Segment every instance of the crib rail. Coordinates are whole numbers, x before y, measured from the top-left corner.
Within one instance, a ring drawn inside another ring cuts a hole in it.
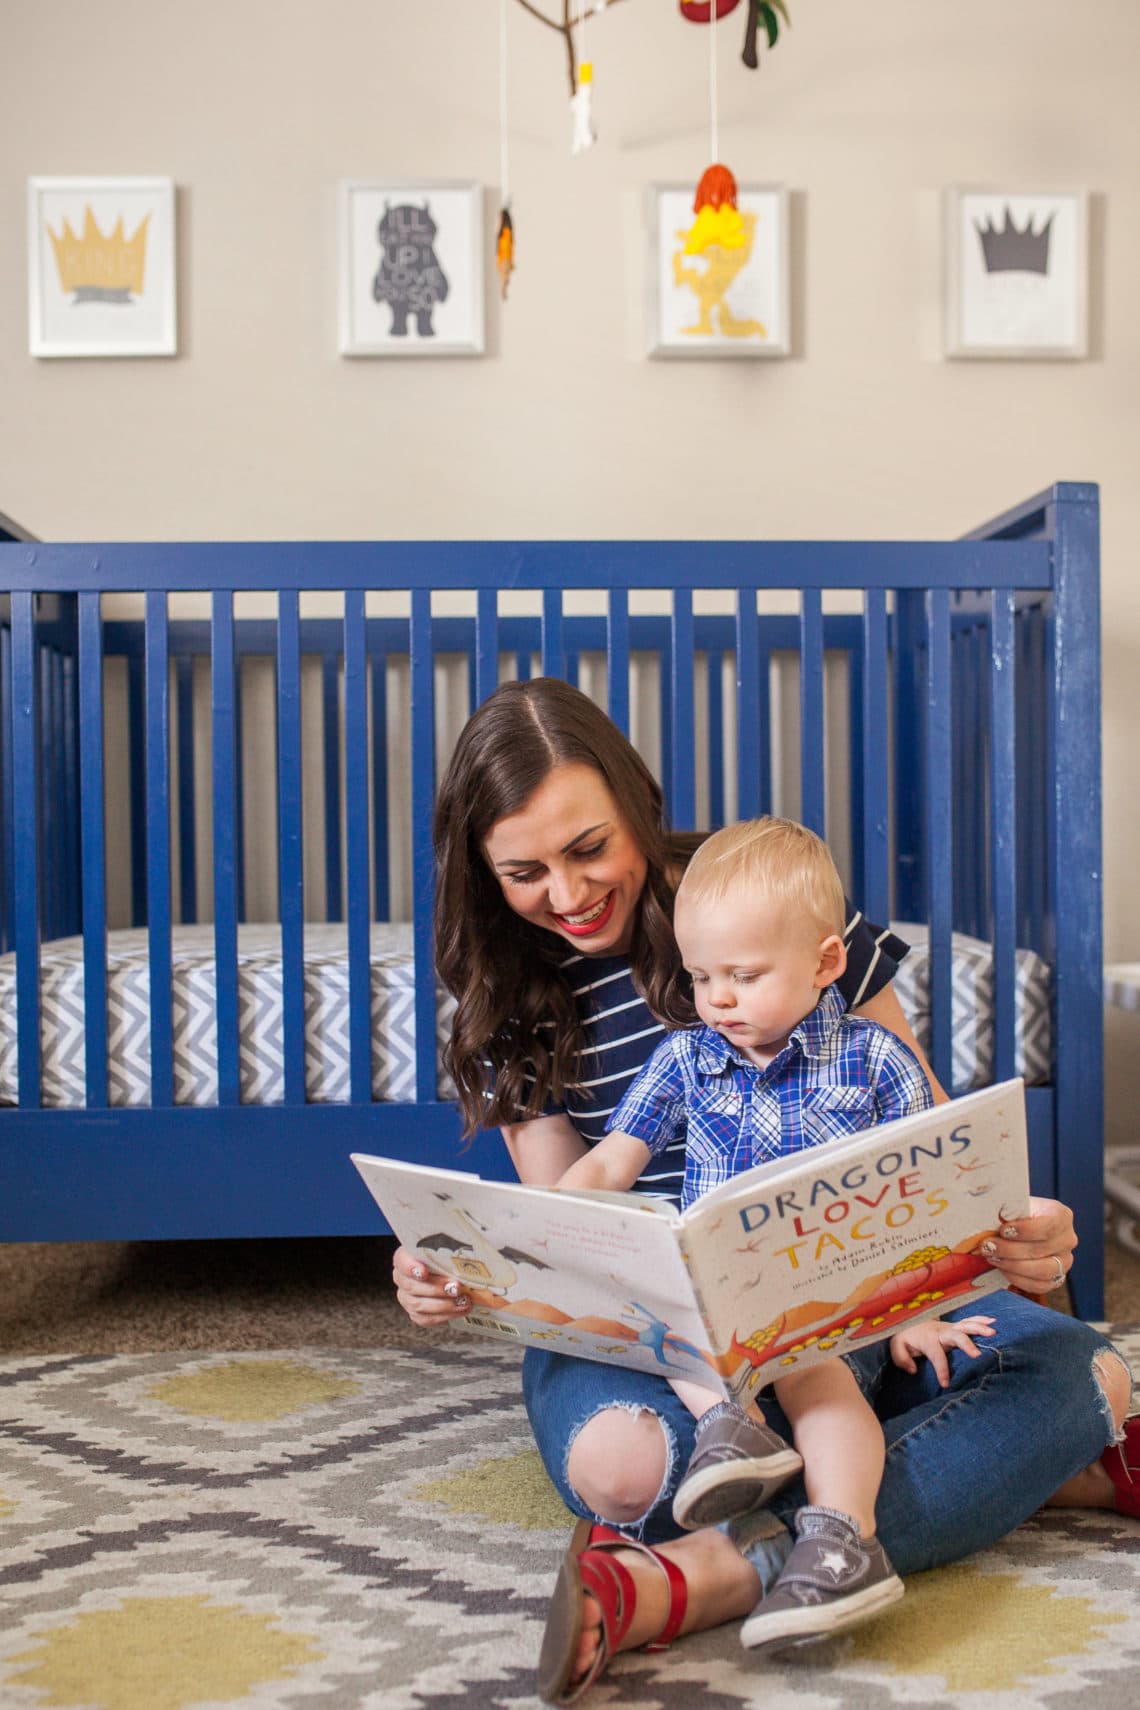
[[[275,825],[257,830],[274,841],[282,948],[286,1105],[305,1111],[303,938],[306,834],[303,785],[302,678],[316,660],[322,681],[324,916],[346,923],[350,995],[350,1101],[358,1142],[399,1118],[371,1103],[369,925],[392,914],[395,839],[408,845],[415,967],[416,1098],[403,1123],[445,1120],[436,1085],[430,830],[434,780],[446,750],[435,707],[440,662],[459,662],[469,710],[506,674],[604,678],[607,710],[628,733],[647,660],[655,680],[655,738],[674,825],[685,827],[787,807],[847,851],[848,887],[872,918],[907,917],[930,925],[934,1069],[950,1081],[952,931],[967,931],[994,941],[997,1075],[1014,1072],[1014,947],[1038,948],[1056,971],[1056,1040],[1081,1032],[1080,1074],[1056,1080],[1056,1120],[1095,1121],[1100,1002],[1099,838],[1098,560],[1096,488],[1062,484],[958,543],[292,543],[57,546],[25,541],[0,543],[0,949],[15,951],[20,1104],[0,1125],[41,1113],[40,960],[43,940],[82,932],[85,976],[87,1111],[108,1113],[106,995],[107,873],[104,728],[109,667],[120,661],[127,677],[131,923],[149,927],[152,1107],[175,1119],[171,997],[171,933],[200,914],[197,828],[204,803],[193,760],[195,661],[208,673],[212,839],[208,861],[217,976],[218,1107],[240,1108],[237,934],[247,912],[243,665],[260,657],[273,668]],[[794,803],[778,801],[770,683],[775,660],[789,661],[798,685]],[[393,814],[387,683],[393,670],[407,683],[401,717],[410,752],[408,800]],[[828,705],[837,660],[845,690],[841,756],[830,752]],[[1088,1200],[1051,1156],[1034,1161],[1040,1185]],[[236,595],[275,593],[276,618],[235,617]],[[377,589],[406,595],[407,616],[370,615],[365,597]],[[299,591],[339,595],[341,617],[305,617]],[[106,595],[143,595],[141,620],[105,616]],[[208,594],[209,619],[178,616],[180,593]],[[534,597],[533,616],[499,610],[502,591]],[[840,761],[846,777],[841,826],[827,776]],[[432,612],[452,592],[468,596],[474,615]],[[768,595],[795,590],[795,616],[765,610]],[[598,595],[597,614],[571,609],[579,590]],[[638,609],[651,592],[667,606],[663,615]]]

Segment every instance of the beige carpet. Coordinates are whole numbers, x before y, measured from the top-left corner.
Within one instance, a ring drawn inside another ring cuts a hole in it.
[[[323,1346],[355,1349],[431,1346],[434,1338],[416,1330],[395,1304],[390,1282],[392,1242],[379,1238],[315,1240],[0,1245],[0,1352],[139,1352],[204,1348],[263,1349]],[[1106,1269],[1106,1319],[1110,1322],[1140,1322],[1140,1257],[1110,1241]]]

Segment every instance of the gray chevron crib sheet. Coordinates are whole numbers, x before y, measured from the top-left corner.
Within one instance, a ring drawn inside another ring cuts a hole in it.
[[[993,1083],[995,1076],[993,947],[988,942],[960,933],[952,934],[952,1093],[958,1094]],[[1047,1084],[1052,1073],[1051,971],[1044,959],[1030,949],[1017,949],[1015,959],[1015,1073],[1029,1085]],[[927,927],[920,923],[898,921],[891,927],[911,948],[894,980],[894,990],[923,1050],[929,1053],[931,1028],[930,999],[930,960]]]
[[[275,924],[245,924],[237,932],[241,1095],[243,1103],[276,1104],[284,1099],[280,930]],[[348,960],[344,925],[310,924],[305,933],[306,1090],[310,1102],[339,1102],[349,1097]],[[411,925],[387,922],[371,928],[372,1092],[377,1101],[414,1102],[415,1023]],[[208,1105],[217,1101],[217,1072],[213,928],[208,925],[176,928],[173,935],[173,1015],[175,1102]],[[149,972],[146,929],[128,929],[107,934],[109,1097],[112,1106],[148,1105],[150,1093]],[[82,1107],[85,1098],[84,975],[80,937],[45,943],[41,953],[42,1101],[47,1107]],[[953,935],[953,1092],[989,1084],[994,1079],[993,948],[978,939]],[[1016,1070],[1031,1085],[1048,1081],[1051,1070],[1050,972],[1046,963],[1031,950],[1017,951]],[[896,978],[895,990],[922,1046],[928,1050],[930,1030],[929,957],[924,926],[899,921],[893,927],[912,947]],[[17,1093],[15,958],[0,955],[0,1104],[15,1104]],[[448,1036],[455,1000],[437,987],[437,1056],[442,1097],[453,1097],[454,1088],[442,1069],[442,1048]]]
[[[238,978],[240,1082],[242,1103],[271,1104],[284,1102],[281,934],[277,924],[244,924],[238,930]],[[349,1096],[348,969],[346,929],[342,923],[306,926],[304,989],[307,1098],[312,1102],[346,1101]],[[372,1096],[379,1101],[414,1102],[415,1022],[411,925],[398,923],[371,927]],[[181,1104],[214,1104],[217,1097],[214,946],[212,925],[176,927],[173,934],[173,1042],[175,1101]],[[148,1105],[150,1096],[150,1039],[148,937],[145,928],[111,931],[107,938],[109,1101],[114,1106]],[[84,973],[80,937],[45,943],[41,955],[42,1101],[51,1108],[82,1106],[85,1100]],[[17,1083],[15,957],[0,956],[0,1103],[15,1103]],[[450,1031],[454,1000],[442,989],[437,990],[437,1060]],[[445,1077],[439,1082],[443,1097],[453,1097],[453,1084]]]

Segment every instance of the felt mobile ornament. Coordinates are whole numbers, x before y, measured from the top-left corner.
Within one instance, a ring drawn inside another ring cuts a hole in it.
[[[790,28],[790,20],[784,0],[746,0],[746,21],[745,38],[742,56],[743,63],[751,69],[757,68],[759,63],[758,40],[761,26],[766,34],[769,49],[774,48],[778,40],[780,17]],[[712,0],[680,0],[681,15],[690,22],[706,23],[725,17],[735,9],[741,0],[715,0],[715,19]]]
[[[585,21],[584,0],[578,0],[577,26],[578,50],[577,82],[570,103],[573,126],[571,148],[571,153],[575,155],[587,150],[597,141],[597,134],[594,128],[592,110],[593,86],[593,65],[591,60],[585,57]]]
[[[495,242],[495,263],[500,283],[501,298],[505,302],[507,298],[509,281],[514,268],[514,230],[509,197],[509,136],[507,90],[507,0],[500,0],[499,39],[500,99],[499,113],[501,206]]]
[[[514,268],[514,248],[513,223],[509,209],[505,204],[501,209],[498,229],[496,237],[495,262],[500,281],[500,290],[503,301],[507,300],[509,280]]]
[[[684,253],[690,255],[702,253],[715,245],[724,250],[738,250],[744,247],[745,237],[742,219],[737,206],[737,184],[732,172],[718,161],[718,100],[716,43],[717,21],[721,13],[719,8],[714,12],[711,4],[704,6],[709,24],[710,148],[713,161],[698,181],[693,207],[696,218],[686,234]],[[728,10],[737,0],[727,0]]]

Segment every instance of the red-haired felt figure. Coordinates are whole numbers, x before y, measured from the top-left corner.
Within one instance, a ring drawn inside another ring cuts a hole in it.
[[[746,242],[742,219],[737,207],[737,186],[734,176],[727,167],[717,163],[706,168],[698,184],[693,205],[696,219],[686,235],[684,250],[686,254],[701,253],[713,245],[729,250],[742,248]]]

